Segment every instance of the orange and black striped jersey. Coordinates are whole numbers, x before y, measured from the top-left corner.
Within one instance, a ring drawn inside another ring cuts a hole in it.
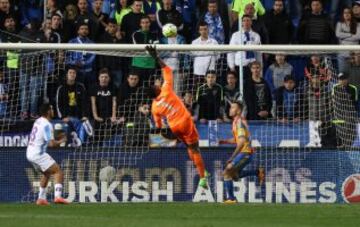
[[[240,151],[241,152],[249,153],[253,153],[254,151],[255,150],[251,147],[250,134],[250,133],[248,129],[248,126],[245,120],[240,117],[235,117],[232,124],[232,130],[235,141],[237,143],[240,138],[243,137],[244,137],[246,142],[245,143]]]

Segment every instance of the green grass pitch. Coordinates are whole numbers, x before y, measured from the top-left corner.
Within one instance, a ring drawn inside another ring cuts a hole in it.
[[[170,227],[175,226],[188,227],[213,227],[218,226],[225,227],[242,226],[249,227],[258,226],[289,227],[312,226],[317,227],[321,226],[328,227],[334,226],[339,227],[360,227],[360,205],[337,205],[333,204],[329,205],[309,205],[261,204],[237,204],[233,205],[202,203],[124,203],[122,204],[73,204],[66,206],[52,205],[48,207],[40,207],[29,204],[0,204],[0,227],[7,227],[29,226],[40,227],[65,227],[69,226],[76,227],[109,227],[116,226],[133,227],[137,226],[152,227]]]

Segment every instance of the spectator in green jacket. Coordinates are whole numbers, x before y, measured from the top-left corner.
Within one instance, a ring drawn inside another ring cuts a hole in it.
[[[245,6],[251,3],[254,5],[255,11],[255,15],[257,15],[261,16],[265,14],[265,9],[262,4],[260,0],[234,0],[233,3],[232,11],[234,12],[234,22],[237,18],[235,17],[239,17],[241,18],[244,14]]]

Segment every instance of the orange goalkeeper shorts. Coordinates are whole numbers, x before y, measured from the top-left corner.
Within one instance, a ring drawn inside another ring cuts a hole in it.
[[[185,144],[190,145],[197,143],[199,141],[199,137],[198,132],[194,123],[191,118],[186,118],[186,119],[180,122],[175,126],[171,127],[172,132],[176,135],[178,139],[185,143]]]

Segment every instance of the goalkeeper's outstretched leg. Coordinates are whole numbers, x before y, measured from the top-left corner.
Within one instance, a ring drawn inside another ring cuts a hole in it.
[[[148,95],[153,99],[151,111],[157,128],[162,128],[162,122],[165,117],[171,130],[176,136],[180,140],[186,144],[190,158],[194,163],[200,176],[200,180],[199,185],[204,188],[208,187],[205,175],[205,167],[203,159],[200,153],[199,144],[199,137],[198,132],[192,119],[191,115],[180,98],[176,94],[173,89],[174,85],[172,69],[163,62],[159,57],[155,48],[151,46],[147,46],[146,49],[150,55],[154,58],[162,69],[162,76],[164,81],[162,85],[149,88]]]

